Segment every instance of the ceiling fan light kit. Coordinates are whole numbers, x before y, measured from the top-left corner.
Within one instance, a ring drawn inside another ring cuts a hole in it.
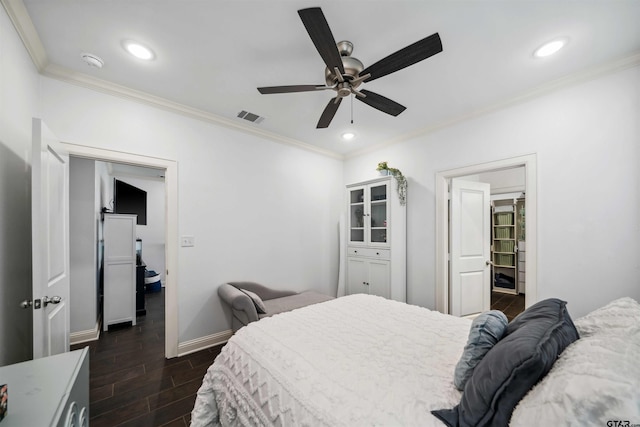
[[[321,128],[327,128],[335,115],[343,98],[353,95],[358,100],[378,110],[391,115],[396,116],[404,111],[406,107],[379,94],[363,89],[357,89],[363,84],[395,72],[442,52],[442,43],[437,32],[394,53],[366,68],[360,60],[351,56],[353,49],[353,44],[349,41],[344,40],[336,43],[322,10],[318,7],[299,9],[298,13],[313,43],[326,65],[325,74],[325,85],[297,85],[266,87],[259,87],[258,91],[262,94],[270,94],[304,92],[330,89],[336,91],[336,96],[329,101],[324,110],[316,127]]]

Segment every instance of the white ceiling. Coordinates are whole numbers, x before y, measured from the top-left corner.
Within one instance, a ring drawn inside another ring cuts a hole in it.
[[[191,109],[204,118],[290,142],[307,144],[342,156],[415,135],[546,90],[561,83],[640,61],[640,0],[552,0],[396,1],[317,0],[313,1],[183,0],[22,0],[27,12],[19,19],[32,21],[36,34],[20,30],[28,45],[44,47],[40,66],[42,73],[70,80],[79,80],[119,91],[135,90],[138,97],[153,95],[158,102]],[[324,91],[261,96],[255,87],[302,84],[324,84],[324,66],[297,13],[298,9],[320,5],[337,41],[348,39],[355,45],[353,55],[367,65],[437,31],[442,38],[443,52],[410,67],[361,86],[390,98],[408,108],[395,118],[359,102],[353,102],[354,124],[350,124],[350,101],[345,99],[328,129],[314,128],[333,91]],[[147,63],[129,56],[121,46],[124,39],[134,39],[150,46],[158,57]],[[571,42],[555,56],[538,60],[531,55],[536,47],[558,36],[568,36]],[[94,53],[106,62],[102,70],[88,66],[79,58],[82,52]],[[265,117],[264,123],[254,124],[235,117],[242,109]],[[20,0],[1,0],[8,10],[21,11]],[[341,132],[352,129],[357,137],[348,143],[340,139]],[[32,56],[38,56],[38,49],[30,48]]]

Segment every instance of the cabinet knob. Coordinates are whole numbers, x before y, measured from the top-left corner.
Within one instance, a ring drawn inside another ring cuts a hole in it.
[[[380,255],[380,253],[378,252],[376,252],[376,255]]]

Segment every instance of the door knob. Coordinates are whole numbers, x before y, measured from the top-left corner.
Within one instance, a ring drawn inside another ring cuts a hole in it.
[[[25,300],[20,303],[20,307],[24,309],[28,309],[28,308],[32,307],[33,303],[33,301],[31,300]]]
[[[46,296],[42,298],[42,301],[45,307],[49,304],[59,304],[62,300],[63,299],[59,296],[55,296],[51,297]]]
[[[487,260],[486,263],[487,266],[492,265],[493,265],[493,262],[489,260]]]

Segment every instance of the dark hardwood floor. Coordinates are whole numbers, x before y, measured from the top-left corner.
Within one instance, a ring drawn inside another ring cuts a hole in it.
[[[165,332],[164,291],[146,294],[147,316],[137,316],[137,326],[112,327],[96,341],[72,346],[72,351],[89,345],[90,363],[90,423],[91,427],[112,426],[188,426],[196,394],[206,370],[220,352],[222,345],[178,358],[168,359],[164,358]]]
[[[500,310],[505,314],[509,322],[525,309],[525,295],[523,294],[516,295],[493,291],[492,290],[491,299],[491,310]]]

